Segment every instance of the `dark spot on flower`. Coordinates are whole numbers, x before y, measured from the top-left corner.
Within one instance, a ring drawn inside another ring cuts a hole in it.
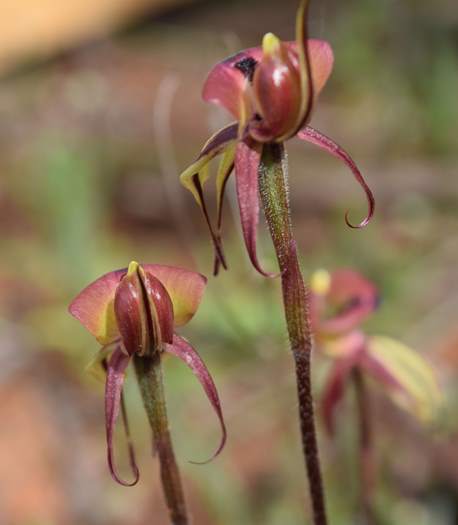
[[[257,61],[251,57],[246,57],[234,64],[233,68],[234,67],[240,71],[247,78],[252,82],[254,74],[255,69],[257,65]]]

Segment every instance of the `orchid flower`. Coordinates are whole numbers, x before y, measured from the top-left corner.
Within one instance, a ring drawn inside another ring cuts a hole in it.
[[[340,269],[330,274],[323,270],[318,270],[311,278],[311,288],[312,324],[314,328],[317,345],[334,360],[325,386],[322,401],[322,408],[325,425],[330,434],[334,433],[336,409],[354,370],[358,369],[365,375],[376,381],[394,402],[422,421],[431,420],[440,401],[440,395],[435,375],[431,367],[419,354],[402,343],[388,337],[367,335],[361,327],[362,323],[374,313],[379,302],[377,289],[370,281],[352,270]]]
[[[193,317],[200,303],[206,284],[206,278],[200,274],[175,267],[131,262],[128,268],[108,273],[89,285],[74,299],[69,308],[70,313],[84,325],[102,347],[99,353],[99,360],[106,366],[105,415],[108,463],[112,477],[120,484],[131,487],[139,480],[139,473],[130,439],[122,392],[126,370],[130,362],[134,360],[144,402],[153,431],[155,446],[162,464],[161,472],[167,498],[167,484],[172,485],[177,481],[173,479],[174,458],[168,433],[168,427],[160,368],[161,357],[166,353],[176,356],[190,368],[201,384],[219,420],[222,431],[221,441],[212,458],[222,450],[226,439],[226,431],[217,390],[208,370],[196,351],[187,340],[175,333],[175,329],[184,325]],[[133,481],[126,481],[120,477],[114,462],[113,443],[114,426],[121,411],[127,437]],[[150,376],[145,372],[151,363]],[[171,494],[171,500],[177,495]]]
[[[349,383],[353,384],[355,392],[357,420],[359,439],[359,469],[361,510],[368,524],[378,523],[375,501],[376,470],[373,449],[372,413],[365,377],[370,377],[378,383],[386,394],[398,404],[422,420],[430,419],[440,403],[440,396],[434,373],[428,364],[415,352],[406,346],[386,336],[368,336],[361,327],[362,323],[373,314],[379,302],[376,286],[353,270],[341,269],[330,274],[323,270],[316,272],[311,278],[311,318],[318,346],[328,355],[334,359],[322,394],[322,413],[326,429],[332,435],[335,430],[335,413]]]
[[[350,223],[347,212],[345,219],[349,226],[360,228],[368,223],[374,213],[374,198],[356,165],[347,152],[331,139],[309,125],[314,106],[331,73],[333,65],[333,52],[329,43],[322,40],[308,39],[306,22],[308,2],[302,1],[297,13],[296,24],[296,41],[282,42],[273,33],[268,33],[263,37],[262,46],[242,51],[218,64],[210,71],[203,89],[203,99],[226,109],[236,121],[217,132],[206,142],[197,159],[181,175],[181,183],[191,191],[202,210],[209,229],[215,253],[214,274],[218,273],[220,266],[227,267],[222,245],[221,236],[223,198],[228,177],[235,170],[237,196],[244,239],[250,260],[257,271],[266,276],[274,275],[263,270],[259,262],[256,249],[257,228],[260,210],[258,172],[263,151],[270,144],[282,144],[293,136],[309,142],[323,149],[346,164],[364,190],[368,201],[368,213],[365,219],[355,226]],[[217,223],[215,228],[210,218],[204,197],[203,188],[209,176],[209,164],[216,156],[221,156],[216,178],[217,198]]]

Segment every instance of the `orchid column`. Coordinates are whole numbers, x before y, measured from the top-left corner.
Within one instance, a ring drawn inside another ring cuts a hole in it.
[[[342,161],[348,166],[366,194],[369,210],[367,216],[356,228],[366,225],[374,212],[374,200],[371,192],[350,156],[332,140],[308,125],[316,98],[328,79],[333,65],[333,53],[329,43],[318,40],[309,40],[307,36],[307,0],[301,0],[296,21],[296,41],[282,42],[270,32],[264,36],[262,47],[249,49],[227,59],[215,66],[208,76],[203,91],[203,98],[226,108],[237,120],[212,136],[204,146],[196,161],[181,174],[181,181],[193,194],[203,213],[210,232],[215,252],[214,274],[227,265],[221,241],[222,203],[227,180],[235,167],[236,187],[244,239],[251,262],[257,271],[267,277],[275,276],[261,268],[256,251],[256,235],[261,206],[267,220],[280,268],[285,313],[292,353],[295,359],[303,449],[310,485],[315,525],[327,524],[315,430],[311,382],[311,361],[312,343],[308,307],[308,297],[299,266],[291,225],[288,195],[287,166],[284,142],[294,136],[317,145]],[[203,189],[209,175],[209,162],[218,155],[222,155],[217,174],[217,227],[211,221],[205,201]]]

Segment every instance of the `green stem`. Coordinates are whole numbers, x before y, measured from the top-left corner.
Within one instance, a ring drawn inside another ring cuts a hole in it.
[[[155,449],[158,455],[160,464],[160,471],[163,489],[171,520],[172,525],[188,525],[189,523],[181,480],[173,449],[168,422],[165,396],[163,384],[161,362],[159,352],[155,352],[153,356],[134,356],[135,368],[142,397],[152,431]]]
[[[378,521],[374,508],[373,501],[373,494],[375,482],[375,469],[373,453],[373,435],[370,414],[370,403],[364,378],[360,369],[357,366],[352,373],[353,382],[355,389],[358,416],[359,440],[360,480],[360,494],[362,511],[367,525],[377,525]]]
[[[290,343],[295,363],[299,410],[299,415],[304,457],[307,471],[315,525],[327,525],[325,506],[325,502],[316,435],[311,376],[311,364],[312,342],[308,301],[308,293],[300,269],[291,223],[288,190],[286,153],[282,144],[264,144],[259,171],[259,185],[264,211],[280,267],[284,307]]]

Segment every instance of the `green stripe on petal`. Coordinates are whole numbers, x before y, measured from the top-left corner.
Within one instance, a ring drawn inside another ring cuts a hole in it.
[[[144,264],[142,266],[145,271],[150,273],[160,281],[167,291],[173,304],[174,320],[175,326],[180,326],[186,324],[193,316],[197,310],[203,295],[207,281],[206,277],[201,274],[176,267],[159,265]]]
[[[368,347],[368,352],[386,371],[398,383],[401,388],[390,389],[389,393],[395,402],[410,412],[421,421],[429,421],[433,418],[441,403],[442,397],[433,368],[416,352],[404,344],[385,336],[374,336],[369,338]]]

